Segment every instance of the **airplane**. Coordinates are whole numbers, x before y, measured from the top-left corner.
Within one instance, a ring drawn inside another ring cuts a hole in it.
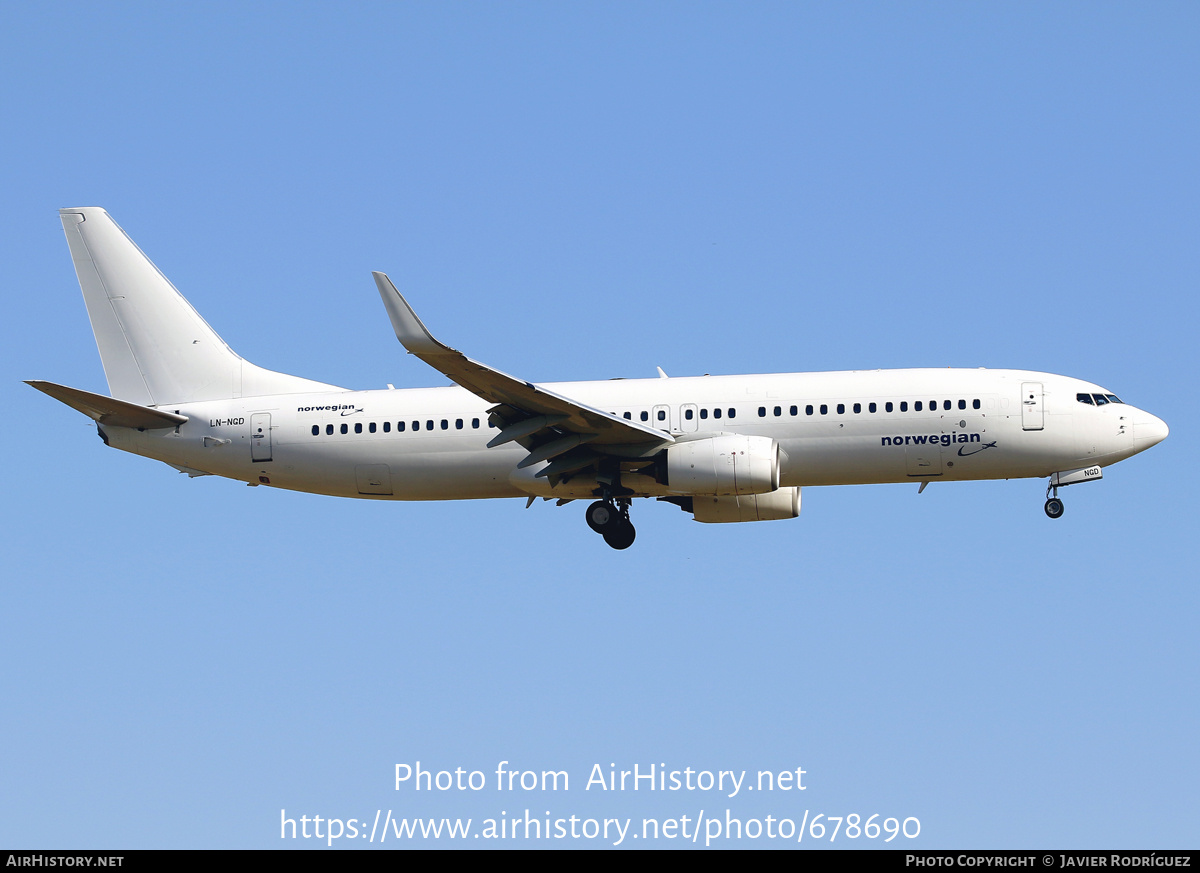
[[[702,523],[730,523],[798,518],[804,486],[919,482],[919,493],[931,482],[1048,477],[1044,513],[1054,520],[1065,512],[1058,488],[1102,479],[1103,468],[1152,447],[1168,436],[1167,424],[1092,382],[1040,372],[999,369],[914,369],[668,378],[660,367],[657,378],[534,384],[473,360],[435,339],[385,273],[372,275],[401,346],[456,384],[439,388],[352,390],[257,367],[231,349],[101,207],[61,208],[60,215],[97,344],[111,397],[36,379],[27,383],[93,419],[106,446],[160,460],[190,476],[215,475],[259,485],[345,497],[387,500],[517,498],[588,502],[584,521],[614,549],[627,549],[636,539],[629,510],[634,497],[673,503]]]

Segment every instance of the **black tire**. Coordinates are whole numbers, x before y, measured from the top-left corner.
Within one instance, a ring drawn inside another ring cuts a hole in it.
[[[619,510],[611,503],[602,500],[592,503],[586,510],[585,519],[589,527],[594,531],[604,536],[608,530],[613,529],[621,523],[621,516]]]
[[[636,536],[636,532],[633,525],[627,521],[608,531],[603,534],[604,539],[607,544],[614,549],[619,550],[623,550],[629,548],[633,543]]]
[[[1065,508],[1063,502],[1057,498],[1051,498],[1046,501],[1044,509],[1047,516],[1052,519],[1060,518],[1064,514]]]

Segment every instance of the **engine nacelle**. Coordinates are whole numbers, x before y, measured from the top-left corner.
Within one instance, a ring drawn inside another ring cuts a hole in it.
[[[676,443],[666,450],[666,486],[669,493],[679,495],[751,495],[772,492],[780,487],[780,448],[774,439],[761,436],[725,435]]]
[[[800,514],[801,496],[799,487],[786,487],[770,493],[754,495],[703,497],[693,497],[693,513],[695,521],[707,523],[745,522],[796,518]]]

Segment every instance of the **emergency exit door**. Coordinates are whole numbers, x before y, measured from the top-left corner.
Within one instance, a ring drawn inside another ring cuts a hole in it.
[[[671,422],[670,407],[666,405],[653,406],[652,413],[652,427],[669,432],[671,431]]]

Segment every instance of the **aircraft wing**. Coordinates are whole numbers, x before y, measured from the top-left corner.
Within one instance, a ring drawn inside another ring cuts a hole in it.
[[[188,421],[186,416],[171,413],[106,396],[45,381],[27,380],[27,384],[75,409],[102,424],[143,429],[174,428]]]
[[[532,453],[517,466],[522,467],[567,454],[584,444],[591,452],[629,457],[674,442],[670,434],[581,403],[531,383],[503,373],[471,359],[435,339],[385,273],[373,272],[374,278],[398,339],[407,350],[470,392],[497,405],[492,411],[494,422],[502,431],[488,444],[493,447],[516,440]],[[571,463],[564,458],[558,466]]]

